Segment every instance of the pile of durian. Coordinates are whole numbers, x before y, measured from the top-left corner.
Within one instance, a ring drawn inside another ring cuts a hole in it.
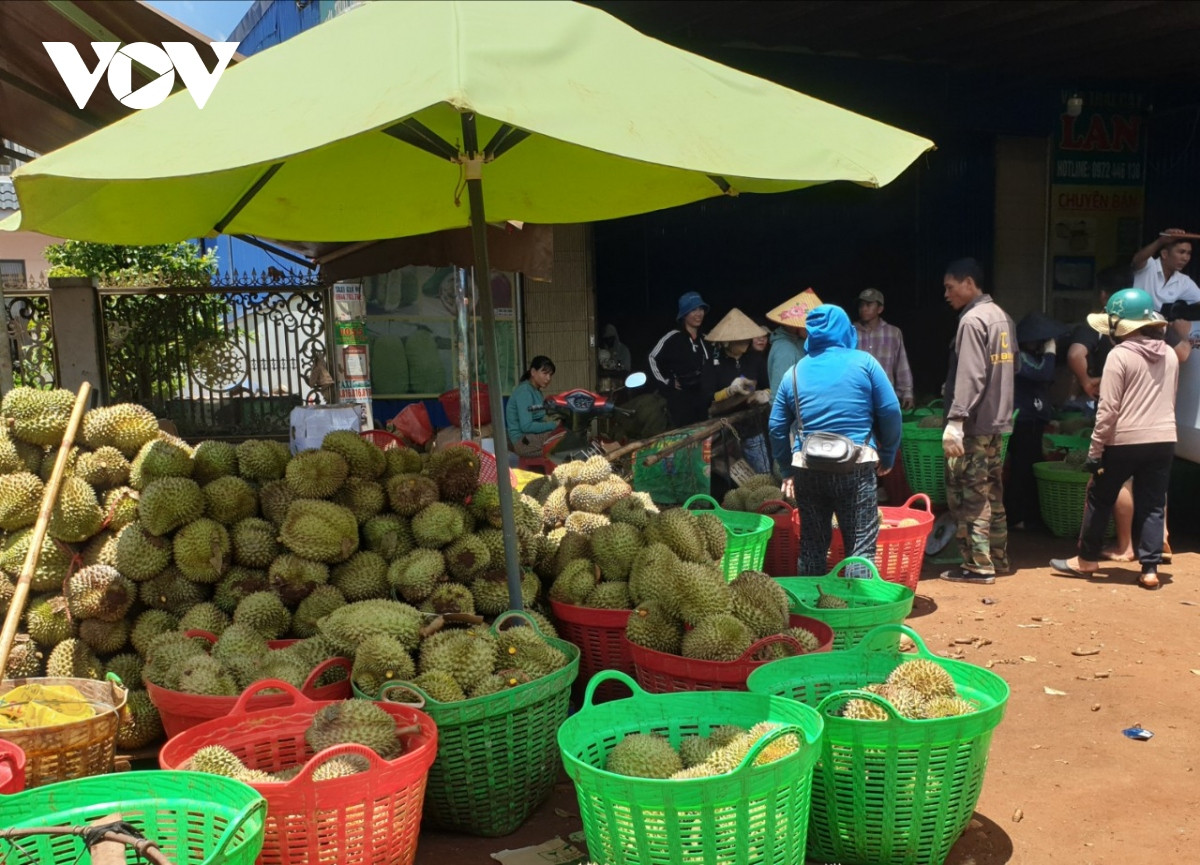
[[[228,777],[252,784],[271,783],[285,783],[294,779],[311,756],[339,744],[356,743],[369,748],[385,760],[393,760],[405,754],[405,736],[421,732],[419,726],[399,727],[397,718],[373,702],[362,700],[347,700],[326,705],[316,712],[305,734],[306,752],[297,763],[278,767],[272,772],[249,766],[229,748],[219,745],[206,746],[197,750],[180,768]],[[346,753],[329,758],[314,769],[311,777],[315,782],[366,772],[371,767],[368,759],[360,754]]]
[[[959,695],[952,677],[945,669],[933,661],[924,658],[905,661],[893,670],[883,683],[870,683],[863,689],[886,699],[902,717],[915,720],[939,719],[970,714],[977,711],[977,706]],[[885,721],[891,717],[883,707],[869,700],[851,699],[846,702],[840,711],[843,717],[860,720]]]
[[[729,490],[723,498],[722,507],[728,510],[733,510],[758,513],[765,503],[771,501],[783,501],[794,506],[794,499],[784,496],[779,480],[773,474],[755,474],[740,485]],[[766,509],[764,513],[774,513],[783,509],[776,505]]]
[[[723,725],[712,728],[707,736],[693,735],[682,737],[677,750],[664,735],[638,733],[627,736],[614,746],[606,757],[605,770],[615,774],[642,778],[684,780],[716,776],[734,771],[758,741],[782,725],[763,721],[748,730],[734,725]],[[799,750],[802,742],[795,733],[784,733],[765,746],[755,758],[754,765],[759,766],[775,761]]]
[[[257,677],[273,676],[299,685],[317,664],[346,648],[320,636],[318,622],[348,604],[399,599],[424,623],[443,613],[497,615],[509,607],[496,485],[478,485],[478,455],[468,448],[448,448],[430,455],[409,449],[383,450],[351,431],[332,432],[318,449],[293,456],[285,443],[269,440],[188,442],[161,431],[152,412],[136,404],[117,404],[85,413],[33,579],[25,616],[4,675],[98,678],[115,671],[130,688],[131,719],[117,737],[122,748],[138,748],[162,734],[157,713],[142,687],[144,666],[150,682],[189,693],[219,695],[238,692]],[[0,606],[9,601],[74,402],[74,393],[20,387],[9,392],[0,403]],[[542,532],[542,505],[518,494],[515,505],[525,606],[535,606],[542,587],[531,565],[551,557],[556,546]],[[204,642],[181,637],[189,629],[206,630],[218,639],[209,653]],[[286,650],[266,651],[265,640],[300,638],[303,642]],[[552,626],[534,613],[544,632]]]

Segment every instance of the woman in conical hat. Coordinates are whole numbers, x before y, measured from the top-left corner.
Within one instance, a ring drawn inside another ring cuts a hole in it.
[[[750,351],[752,340],[768,333],[767,329],[759,325],[735,307],[708,333],[708,340],[720,348],[713,361],[709,386],[713,392],[714,404],[735,396],[745,396],[767,387],[766,361],[762,354]],[[739,429],[744,457],[756,473],[770,473],[770,465],[763,422],[746,423],[746,429]]]
[[[768,362],[768,384],[773,393],[777,392],[780,381],[796,362],[806,354],[804,344],[807,337],[805,326],[807,313],[823,303],[811,287],[767,312],[767,319],[779,325],[771,335]]]

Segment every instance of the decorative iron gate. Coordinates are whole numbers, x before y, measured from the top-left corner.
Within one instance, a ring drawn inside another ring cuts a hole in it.
[[[24,287],[5,285],[3,302],[7,314],[9,350],[13,369],[13,385],[52,389],[57,383],[57,369],[49,303],[48,288]]]
[[[100,287],[100,304],[105,366],[104,402],[137,402],[175,423],[180,435],[190,439],[287,435],[292,408],[327,401],[313,364],[326,361],[329,345],[326,314],[330,304],[329,289],[300,275],[273,277],[267,282],[235,275],[207,288],[156,287],[148,288]]]

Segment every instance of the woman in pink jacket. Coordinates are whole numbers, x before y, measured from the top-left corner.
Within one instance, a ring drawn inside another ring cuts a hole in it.
[[[1127,479],[1134,478],[1134,541],[1141,568],[1140,585],[1151,590],[1159,586],[1157,570],[1162,558],[1165,504],[1176,439],[1175,397],[1179,368],[1176,353],[1162,340],[1167,323],[1154,309],[1153,301],[1145,291],[1130,288],[1119,291],[1109,299],[1104,313],[1088,315],[1088,324],[1096,330],[1110,335],[1117,344],[1105,361],[1087,467],[1094,477],[1089,483],[1077,557],[1051,560],[1053,570],[1080,577],[1099,570],[1103,537],[1119,491]]]

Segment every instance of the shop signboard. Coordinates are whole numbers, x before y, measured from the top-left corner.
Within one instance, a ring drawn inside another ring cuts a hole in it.
[[[363,425],[366,430],[374,427],[371,404],[372,396],[369,349],[365,319],[366,307],[361,284],[356,282],[338,282],[333,287],[333,304],[336,358],[336,381],[338,401],[342,403],[354,403],[362,406]]]

